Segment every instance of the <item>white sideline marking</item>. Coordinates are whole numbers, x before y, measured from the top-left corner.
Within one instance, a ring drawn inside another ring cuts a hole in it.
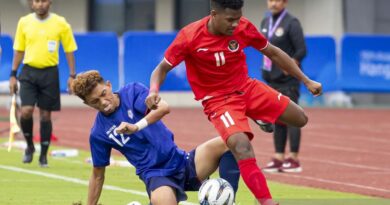
[[[373,152],[372,150],[361,149],[355,148],[350,148],[339,146],[329,145],[311,144],[307,144],[304,146],[310,147],[326,149],[341,151],[353,152],[360,153],[375,154],[390,155],[390,152],[386,152],[378,151]],[[263,140],[269,142],[273,142],[273,138],[268,138],[270,139],[265,138],[261,140]],[[316,135],[321,135],[317,133],[316,133]]]
[[[316,177],[305,176],[291,175],[287,175],[280,173],[272,173],[272,174],[285,177],[290,177],[304,179],[313,181],[317,181],[330,184],[335,184],[354,187],[356,188],[372,190],[390,193],[390,190],[373,187],[357,184],[337,181],[324,179]],[[317,161],[319,160],[306,157],[302,157],[301,159],[305,159],[303,160],[318,162],[341,166],[356,168],[374,170],[384,172],[385,172],[386,175],[390,170],[390,169],[383,168],[370,166],[364,166],[347,163],[339,162],[334,162],[326,160]],[[256,155],[269,156],[269,153],[261,152],[256,152]]]
[[[329,180],[318,178],[304,176],[290,175],[284,175],[280,173],[274,173],[280,176],[297,178],[321,182],[325,183],[336,184],[340,185],[349,186],[362,189],[366,189],[371,190],[383,192],[390,193],[390,190],[373,187],[350,183],[341,182],[332,180]]]
[[[41,176],[49,178],[56,179],[73,183],[87,186],[89,185],[89,181],[76,178],[68,177],[55,174],[48,173],[39,171],[34,171],[20,168],[11,166],[0,165],[0,168],[3,169],[11,171],[24,173]],[[134,195],[138,195],[146,197],[148,197],[147,193],[139,191],[121,188],[116,186],[109,185],[105,185],[104,184],[103,189],[108,190],[117,191],[134,194]],[[194,203],[186,202],[182,202],[179,204],[186,205],[197,205]]]

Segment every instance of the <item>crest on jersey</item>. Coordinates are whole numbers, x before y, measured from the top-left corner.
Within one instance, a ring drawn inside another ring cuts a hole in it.
[[[129,118],[132,119],[133,119],[134,116],[132,110],[129,109],[127,112]]]
[[[231,40],[230,42],[229,40],[228,48],[231,52],[235,52],[239,49],[239,45],[237,41],[235,40]]]

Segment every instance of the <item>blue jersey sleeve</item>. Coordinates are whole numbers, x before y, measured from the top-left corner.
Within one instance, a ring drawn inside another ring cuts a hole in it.
[[[139,83],[135,83],[134,86],[134,109],[138,112],[143,114],[146,115],[148,111],[148,109],[145,102],[146,98],[147,97],[149,93],[149,89],[143,85]]]
[[[109,165],[110,163],[111,146],[103,141],[102,140],[101,138],[95,137],[91,135],[90,138],[90,145],[92,156],[93,166],[96,167],[104,167]]]

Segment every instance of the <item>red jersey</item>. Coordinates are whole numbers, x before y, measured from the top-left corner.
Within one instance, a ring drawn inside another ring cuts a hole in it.
[[[200,100],[233,92],[241,88],[248,78],[248,71],[246,61],[246,56],[243,50],[246,46],[251,46],[259,50],[266,48],[269,42],[266,39],[248,19],[242,17],[232,36],[222,35],[213,35],[208,31],[207,26],[210,16],[208,16],[200,20],[192,23],[183,28],[177,35],[175,39],[165,53],[165,61],[169,64],[174,67],[184,60],[186,65],[187,78],[195,95],[195,100]]]

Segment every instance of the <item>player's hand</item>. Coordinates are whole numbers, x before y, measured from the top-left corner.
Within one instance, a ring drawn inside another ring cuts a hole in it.
[[[311,80],[309,80],[309,81],[305,83],[305,84],[308,89],[314,96],[318,96],[322,94],[322,84],[318,82]]]
[[[17,80],[16,77],[12,77],[14,76],[10,77],[9,82],[10,94],[13,95],[11,94],[16,94],[18,90]]]
[[[150,92],[145,101],[145,102],[147,106],[150,110],[154,110],[158,108],[158,103],[160,102],[161,98],[158,94],[157,92]]]
[[[67,90],[69,94],[73,94],[72,85],[72,83],[74,79],[75,78],[69,77],[67,83]]]
[[[116,128],[116,132],[119,134],[127,134],[129,135],[134,133],[138,131],[138,127],[136,125],[125,122],[123,122]]]

